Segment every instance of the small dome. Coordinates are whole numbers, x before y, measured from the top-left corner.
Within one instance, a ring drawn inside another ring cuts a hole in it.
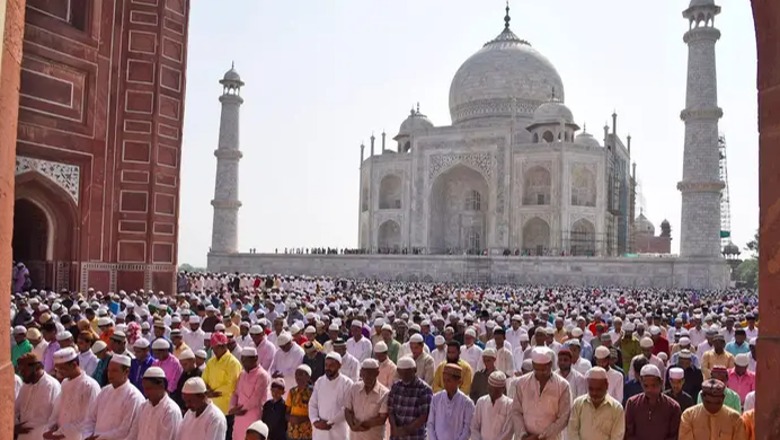
[[[655,228],[653,224],[645,217],[643,213],[640,212],[640,214],[637,218],[635,222],[635,226],[637,233],[641,233],[650,235],[655,236]]]
[[[728,255],[738,255],[741,253],[738,246],[733,243],[734,242],[729,242],[723,249],[723,254]]]
[[[581,146],[595,148],[600,148],[601,146],[598,140],[593,137],[590,133],[584,131],[575,137],[574,143]]]
[[[540,124],[550,123],[559,124],[560,122],[569,123],[573,123],[573,115],[570,109],[560,101],[554,100],[541,104],[534,112],[533,117],[533,124]]]
[[[231,69],[227,71],[224,75],[223,80],[228,81],[233,81],[240,82],[241,80],[240,76],[233,66]]]
[[[691,0],[689,7],[691,8],[694,7],[711,6],[715,6],[715,4],[714,0]]]
[[[420,113],[419,105],[416,110],[414,108],[410,111],[410,115],[403,121],[399,128],[399,131],[394,140],[402,136],[407,136],[418,132],[427,130],[434,127],[434,124],[424,114]]]

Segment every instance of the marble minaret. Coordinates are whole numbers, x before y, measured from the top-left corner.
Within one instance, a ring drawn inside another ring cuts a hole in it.
[[[690,6],[682,14],[689,22],[689,29],[683,37],[689,48],[687,82],[686,107],[680,115],[685,124],[685,138],[682,181],[676,186],[682,195],[681,244],[680,253],[682,257],[704,258],[716,258],[720,256],[720,196],[724,183],[720,180],[719,173],[718,122],[723,113],[717,102],[717,83],[715,45],[721,34],[714,26],[715,17],[722,9],[711,0],[691,0]]]
[[[239,172],[239,162],[242,157],[242,153],[239,149],[239,121],[240,107],[243,102],[239,91],[244,84],[233,65],[220,82],[223,87],[223,93],[218,100],[222,103],[218,147],[214,154],[217,159],[216,177],[214,199],[210,202],[214,208],[211,253],[238,253],[238,211],[241,206],[238,196]]]

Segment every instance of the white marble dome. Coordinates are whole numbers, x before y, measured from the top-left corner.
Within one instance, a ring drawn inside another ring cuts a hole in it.
[[[518,38],[507,26],[502,33],[465,61],[455,75],[451,83],[449,105],[453,125],[485,118],[531,117],[538,106],[548,101],[553,93],[562,101],[564,97],[564,90],[561,78],[552,63],[527,42]]]
[[[419,107],[417,110],[413,109],[410,111],[410,115],[403,121],[399,128],[399,131],[396,137],[405,136],[432,128],[434,127],[434,124],[429,120],[427,116],[421,113],[420,114]]]
[[[552,100],[542,104],[534,111],[533,118],[533,124],[558,123],[562,122],[567,123],[573,123],[574,118],[572,112],[566,105],[561,102],[556,100]]]
[[[240,76],[233,66],[231,69],[227,71],[224,75],[223,80],[228,81],[235,81],[240,82],[241,80]]]
[[[640,213],[636,220],[635,225],[635,230],[639,233],[646,234],[654,236],[655,232],[655,226],[645,217],[643,213]]]
[[[601,146],[598,140],[593,137],[590,133],[584,131],[575,137],[574,142],[576,145],[580,145],[586,147],[596,148],[600,148]]]

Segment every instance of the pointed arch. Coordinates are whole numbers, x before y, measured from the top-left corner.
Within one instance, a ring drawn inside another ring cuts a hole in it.
[[[402,189],[403,187],[401,178],[394,174],[389,174],[380,180],[379,193],[379,209],[402,209]]]
[[[393,220],[387,220],[381,224],[378,230],[378,234],[377,241],[380,252],[385,253],[396,253],[400,251],[401,243],[401,229],[399,223]]]
[[[463,164],[457,164],[439,175],[434,181],[429,196],[428,252],[433,253],[478,253],[487,247],[489,200],[490,195],[488,182],[480,172]]]
[[[570,232],[570,254],[576,256],[595,256],[595,227],[593,223],[588,220],[583,218],[576,221],[572,226]]]
[[[523,228],[523,249],[525,254],[530,255],[546,255],[550,248],[550,228],[548,223],[539,217],[534,217],[526,222]]]

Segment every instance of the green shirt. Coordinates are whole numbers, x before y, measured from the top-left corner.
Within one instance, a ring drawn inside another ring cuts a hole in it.
[[[725,395],[724,406],[728,407],[736,411],[740,414],[742,413],[742,409],[739,395],[734,391],[729,388],[725,388]],[[697,401],[698,405],[702,403],[702,395],[700,390]]]
[[[33,350],[32,344],[26,339],[23,342],[12,347],[11,354],[11,358],[14,368],[16,368],[18,359],[25,354]]]
[[[388,345],[388,356],[393,363],[397,363],[398,359],[398,354],[401,347],[400,343],[394,339],[392,339],[390,343]]]

